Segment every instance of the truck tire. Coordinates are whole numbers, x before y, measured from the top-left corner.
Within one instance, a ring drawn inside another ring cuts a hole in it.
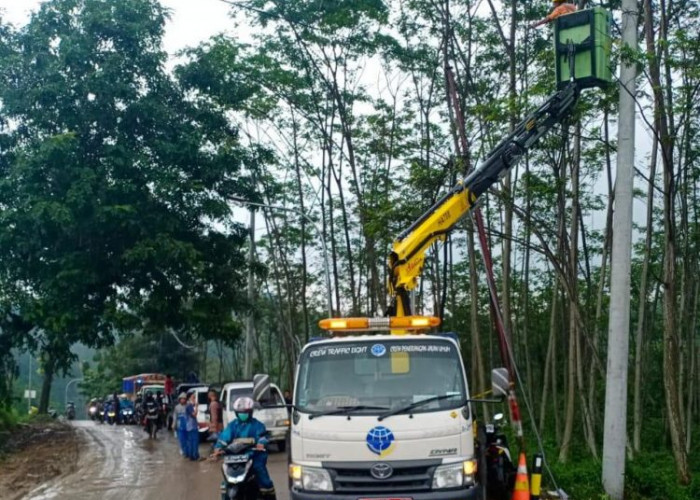
[[[285,452],[287,447],[286,444],[286,440],[282,440],[284,441],[279,441],[275,444],[277,444],[277,448],[279,452],[283,453]]]

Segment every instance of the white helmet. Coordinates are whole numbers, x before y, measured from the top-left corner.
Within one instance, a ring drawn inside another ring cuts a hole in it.
[[[236,399],[233,405],[233,409],[240,420],[245,421],[252,417],[254,406],[255,404],[252,398],[244,396]],[[245,417],[241,418],[241,415],[246,415]]]

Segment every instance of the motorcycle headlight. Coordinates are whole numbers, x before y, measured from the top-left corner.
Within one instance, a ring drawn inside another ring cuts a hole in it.
[[[474,483],[474,477],[476,470],[476,463],[472,460],[452,464],[440,466],[436,468],[433,478],[432,489],[456,488],[466,485],[470,485]]]
[[[333,487],[330,475],[326,469],[302,466],[292,464],[289,471],[294,487],[308,491],[333,491]]]
[[[288,426],[290,425],[290,423],[289,419],[283,419],[281,420],[276,420],[275,423],[275,427],[279,427]]]

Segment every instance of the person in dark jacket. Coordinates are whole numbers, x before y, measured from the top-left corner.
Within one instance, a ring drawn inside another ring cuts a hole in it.
[[[219,439],[215,446],[214,456],[222,454],[225,447],[237,438],[254,438],[256,445],[252,466],[263,499],[275,500],[276,496],[275,489],[266,466],[267,460],[267,454],[266,447],[268,443],[266,436],[266,428],[264,424],[253,417],[254,401],[248,397],[240,397],[234,403],[233,408],[237,416],[219,435]]]

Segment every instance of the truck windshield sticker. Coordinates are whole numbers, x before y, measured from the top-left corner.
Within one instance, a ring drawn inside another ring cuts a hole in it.
[[[451,346],[447,345],[416,345],[408,344],[406,345],[392,345],[390,349],[392,353],[395,352],[428,352],[447,353],[451,353]]]
[[[371,353],[375,356],[379,357],[384,355],[386,352],[386,347],[382,344],[374,344],[371,349]]]
[[[329,346],[319,347],[309,351],[308,356],[312,358],[331,356],[353,356],[371,354],[376,357],[384,356],[387,352],[394,353],[429,353],[448,354],[452,353],[452,346],[448,344],[395,344],[388,346],[381,344],[375,344],[370,347],[366,345],[342,346]]]
[[[316,349],[309,352],[309,356],[313,358],[314,357],[329,356],[336,356],[364,354],[368,352],[368,346],[363,346],[334,347],[325,347]]]

